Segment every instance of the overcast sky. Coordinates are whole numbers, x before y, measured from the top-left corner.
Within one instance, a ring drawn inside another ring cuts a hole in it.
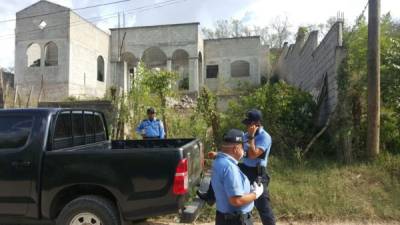
[[[221,19],[228,19],[232,18],[239,19],[250,25],[266,26],[270,24],[276,16],[288,17],[293,32],[301,25],[317,24],[326,22],[331,16],[336,16],[338,11],[344,12],[346,22],[352,23],[355,19],[362,11],[368,0],[274,0],[162,0],[132,0],[127,2],[84,10],[77,11],[78,14],[89,20],[98,17],[104,17],[92,22],[103,29],[116,27],[118,23],[116,13],[126,11],[126,26],[136,26],[192,22],[200,22],[202,26],[211,27],[214,21]],[[14,48],[15,44],[14,35],[15,21],[4,23],[0,22],[0,47],[1,51],[0,60],[0,67],[9,67],[14,66]],[[15,13],[20,10],[38,1],[36,0],[0,0],[0,21],[15,18]],[[103,3],[114,2],[118,0],[52,0],[52,2],[71,8],[78,8]],[[400,18],[400,0],[381,0],[382,4],[382,13],[390,12],[395,18]]]

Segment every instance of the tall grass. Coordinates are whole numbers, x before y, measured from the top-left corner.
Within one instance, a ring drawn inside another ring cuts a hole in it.
[[[316,160],[300,164],[272,157],[269,166],[272,179],[270,185],[270,190],[274,211],[279,219],[322,220],[400,220],[400,156],[390,155],[384,154],[377,162],[372,162],[356,163],[352,165],[344,165],[329,161],[318,161]]]
[[[271,179],[269,189],[273,209],[278,221],[393,221],[400,221],[400,155],[392,155],[384,154],[376,162],[362,162],[351,165],[345,165],[326,160],[319,160],[305,161],[301,163],[279,158],[272,156],[269,163],[269,172]],[[215,208],[206,206],[198,220],[210,222],[214,220]],[[253,210],[254,219],[259,222],[257,210]]]

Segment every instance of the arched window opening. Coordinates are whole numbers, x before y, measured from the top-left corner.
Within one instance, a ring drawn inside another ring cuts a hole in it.
[[[57,66],[58,64],[58,49],[57,45],[53,42],[50,42],[45,45],[45,66]]]
[[[104,82],[104,60],[102,56],[98,56],[97,61],[97,80],[103,82]]]
[[[238,60],[231,63],[231,77],[245,77],[250,76],[250,64],[246,61],[242,60]]]
[[[29,45],[26,52],[27,60],[27,67],[40,67],[41,61],[41,51],[40,46],[36,43],[32,43],[34,44]]]

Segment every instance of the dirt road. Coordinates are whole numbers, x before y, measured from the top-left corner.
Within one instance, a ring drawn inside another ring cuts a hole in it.
[[[278,222],[277,225],[400,225],[400,222],[393,221],[389,222],[374,222],[362,221],[358,221],[356,222]],[[148,220],[150,221],[139,223],[134,224],[136,225],[182,225],[182,224],[169,221],[165,220]],[[195,225],[214,225],[214,221],[210,223],[195,223]],[[253,225],[261,225],[263,224],[257,222]]]

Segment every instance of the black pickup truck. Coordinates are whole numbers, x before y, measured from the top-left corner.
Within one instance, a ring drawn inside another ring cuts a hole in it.
[[[35,222],[42,224],[47,222],[59,225],[118,225],[128,221],[179,212],[183,210],[188,199],[190,190],[199,183],[203,165],[203,153],[201,141],[194,139],[141,140],[109,140],[104,115],[100,112],[91,110],[41,108],[37,109],[24,109],[0,110],[0,224],[16,223],[21,224]]]

